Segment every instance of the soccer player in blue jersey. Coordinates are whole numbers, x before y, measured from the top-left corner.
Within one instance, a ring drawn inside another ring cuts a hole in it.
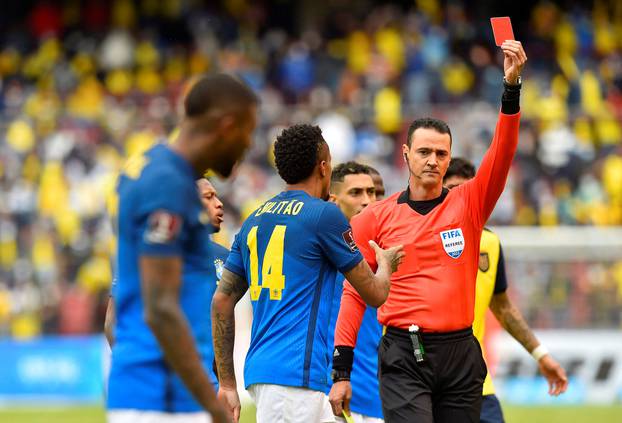
[[[127,163],[119,179],[117,191],[119,197],[117,267],[117,283],[114,291],[116,320],[107,406],[109,423],[142,422],[229,422],[226,410],[216,397],[210,371],[213,360],[208,315],[215,267],[205,258],[210,256],[209,235],[213,230],[194,183],[209,168],[227,178],[250,144],[256,121],[256,97],[248,87],[230,76],[220,74],[203,77],[193,85],[185,99],[185,114],[177,141],[172,145],[159,144]]]
[[[401,245],[384,250],[372,243],[379,261],[378,271],[374,274],[363,259],[352,238],[352,232],[347,220],[335,204],[328,202],[331,173],[330,152],[318,126],[296,125],[283,131],[275,143],[275,163],[279,174],[286,183],[286,190],[269,200],[250,215],[235,238],[221,281],[212,303],[214,346],[220,382],[219,397],[224,400],[237,422],[240,406],[233,364],[233,350],[235,331],[234,306],[248,289],[253,307],[253,321],[250,347],[246,358],[244,374],[245,385],[257,404],[257,423],[288,422],[333,422],[334,417],[325,392],[328,380],[326,371],[329,360],[327,341],[329,320],[337,272],[342,272],[368,303],[378,306],[384,302],[389,290],[389,278],[403,257]]]
[[[202,178],[197,181],[197,185],[203,206],[207,210],[211,224],[215,232],[219,232],[224,218],[224,210],[222,201],[218,198],[216,190],[208,179]],[[214,290],[209,296],[212,297],[216,286],[222,276],[224,265],[229,254],[229,250],[216,242],[210,240],[211,255],[210,258],[214,266],[216,279],[216,283],[213,284]],[[210,321],[210,331],[211,329],[211,313],[208,312]]]
[[[223,204],[218,197],[215,189],[209,180],[205,178],[202,178],[197,181],[197,186],[202,204],[208,213],[211,224],[215,233],[220,231],[224,216]],[[216,286],[222,275],[225,263],[229,253],[228,249],[210,239],[209,243],[211,254],[207,259],[213,262],[216,278],[212,283],[213,291],[208,295],[212,298]],[[114,309],[114,298],[111,295],[106,313],[104,332],[111,348],[114,343],[114,327],[116,319]],[[211,329],[211,313],[208,313],[210,320],[210,331]],[[112,291],[117,283],[113,282]]]
[[[358,335],[350,378],[352,386],[351,392],[352,397],[346,397],[344,408],[347,413],[351,413],[352,420],[356,423],[377,423],[382,422],[382,410],[378,384],[377,371],[378,356],[377,351],[379,342],[382,335],[382,327],[377,320],[375,307],[367,306]],[[370,167],[354,162],[346,162],[335,167],[332,174],[330,199],[337,204],[348,220],[360,212],[368,205],[377,199],[376,190],[383,195],[385,191],[382,179],[378,173]],[[329,328],[329,354],[333,357],[335,326],[340,306],[344,279],[343,275],[338,274]],[[332,371],[332,359],[328,369]],[[338,360],[342,357],[336,356],[334,360]],[[334,377],[340,376],[335,372]],[[333,385],[329,382],[329,389]]]

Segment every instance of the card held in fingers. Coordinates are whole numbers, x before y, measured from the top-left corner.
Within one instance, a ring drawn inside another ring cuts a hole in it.
[[[490,19],[492,27],[496,45],[500,47],[502,43],[507,40],[514,40],[514,36],[510,19],[509,17],[494,17]]]

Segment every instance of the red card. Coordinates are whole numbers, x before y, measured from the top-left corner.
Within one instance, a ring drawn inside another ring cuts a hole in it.
[[[491,22],[496,45],[500,47],[502,43],[507,40],[514,40],[514,36],[511,24],[510,17],[494,17],[490,19]]]

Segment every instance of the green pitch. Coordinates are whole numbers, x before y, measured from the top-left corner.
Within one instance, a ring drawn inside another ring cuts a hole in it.
[[[521,407],[505,405],[504,410],[507,423],[568,423],[622,422],[622,405],[610,406],[566,406],[534,407]],[[23,423],[105,423],[105,413],[100,407],[45,408],[38,406],[34,407],[20,407],[0,409],[0,422]],[[244,406],[240,423],[255,423],[253,406]]]

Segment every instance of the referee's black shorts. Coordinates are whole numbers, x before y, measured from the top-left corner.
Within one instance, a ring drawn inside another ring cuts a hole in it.
[[[447,333],[420,333],[425,352],[424,362],[416,362],[411,339],[407,330],[389,327],[381,340],[379,347],[379,371],[380,391],[385,421],[389,423],[446,423],[479,422],[482,398],[483,384],[487,371],[479,343],[473,335],[471,328]]]

